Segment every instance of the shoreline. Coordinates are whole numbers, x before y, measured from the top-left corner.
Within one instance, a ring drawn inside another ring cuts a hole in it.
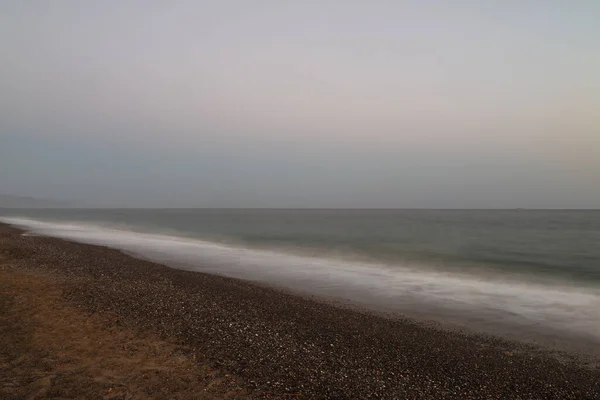
[[[441,329],[471,334],[498,337],[555,352],[573,354],[594,361],[600,358],[600,333],[597,329],[598,314],[593,305],[585,306],[585,302],[597,301],[599,294],[596,287],[573,286],[548,278],[518,280],[519,275],[510,274],[495,281],[489,273],[459,273],[423,268],[405,270],[407,285],[394,288],[380,280],[370,285],[356,278],[350,279],[338,276],[332,279],[315,266],[314,260],[335,262],[343,259],[307,256],[300,253],[282,253],[250,247],[226,247],[238,256],[215,254],[212,248],[195,248],[191,252],[184,246],[179,249],[162,249],[162,240],[172,240],[195,246],[197,242],[218,245],[193,238],[114,229],[115,237],[91,231],[91,236],[73,235],[60,230],[56,231],[44,221],[12,219],[0,221],[25,230],[28,235],[56,237],[65,240],[102,246],[117,250],[136,258],[168,266],[172,268],[240,279],[258,286],[276,289],[294,295],[359,311],[378,314],[388,318],[409,319]],[[436,274],[443,280],[450,276],[454,277],[455,282],[446,281],[436,287]],[[541,315],[526,315],[529,307],[537,308]],[[436,289],[441,290],[444,303],[436,298]],[[156,238],[157,252],[147,243]],[[368,280],[370,271],[363,271],[364,279]],[[488,300],[495,296],[500,306]],[[567,297],[555,303],[554,296]],[[521,293],[530,300],[520,302]],[[382,291],[372,288],[383,283]],[[374,264],[370,267],[385,267],[385,264]],[[461,287],[451,288],[457,280]],[[293,259],[290,266],[288,257],[302,257]],[[256,257],[265,256],[264,260],[256,261]],[[570,318],[574,311],[580,316]],[[507,292],[518,292],[508,297]],[[279,272],[282,262],[286,266]],[[244,257],[254,260],[247,263]],[[422,294],[422,286],[428,287]],[[365,267],[358,263],[358,269]],[[385,268],[378,272],[386,273]],[[584,305],[581,310],[577,304]]]
[[[192,348],[212,365],[241,377],[253,393],[299,394],[306,398],[562,398],[600,398],[600,366],[591,364],[584,366],[573,357],[558,358],[550,353],[496,337],[466,334],[401,318],[391,318],[352,307],[340,307],[327,301],[319,301],[237,279],[175,269],[133,257],[117,250],[40,236],[21,236],[22,231],[0,226],[0,251],[17,266],[47,271],[64,277],[63,297],[70,303],[92,314],[108,312],[115,314],[126,327],[173,339]]]

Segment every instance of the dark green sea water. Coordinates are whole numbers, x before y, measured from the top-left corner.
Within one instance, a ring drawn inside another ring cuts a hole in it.
[[[274,210],[140,209],[89,210],[85,209],[48,209],[44,210],[5,210],[0,214],[24,216],[49,221],[87,222],[136,231],[163,233],[186,236],[247,246],[377,261],[407,263],[452,268],[468,267],[494,269],[508,273],[515,272],[531,273],[587,282],[600,282],[600,211],[472,210]]]

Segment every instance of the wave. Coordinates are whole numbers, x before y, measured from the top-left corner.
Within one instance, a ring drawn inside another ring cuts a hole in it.
[[[256,281],[308,294],[348,300],[357,304],[470,327],[481,331],[504,334],[522,339],[585,340],[600,344],[600,291],[596,288],[567,284],[520,281],[495,275],[490,276],[421,268],[413,265],[390,265],[282,253],[268,250],[247,248],[179,236],[136,232],[91,224],[50,222],[23,218],[0,218],[4,222],[38,234],[116,248],[175,267]]]

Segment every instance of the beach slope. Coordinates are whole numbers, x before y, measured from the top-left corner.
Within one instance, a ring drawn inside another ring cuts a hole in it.
[[[340,307],[234,279],[174,269],[137,259],[115,250],[56,239],[24,235],[18,230],[2,226],[0,233],[0,317],[2,331],[0,349],[0,397],[125,398],[364,398],[499,399],[600,399],[600,369],[594,364],[585,365],[575,358],[554,354],[497,338],[469,335],[395,318]]]

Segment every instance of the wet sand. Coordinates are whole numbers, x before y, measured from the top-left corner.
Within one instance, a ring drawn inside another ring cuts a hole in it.
[[[201,398],[189,393],[201,393],[204,387],[192,385],[211,382],[205,371],[213,371],[218,382],[212,398],[237,397],[271,398],[434,399],[600,399],[600,368],[593,364],[583,365],[580,360],[565,354],[561,357],[517,343],[498,338],[470,335],[421,324],[408,319],[393,319],[293,295],[240,280],[174,269],[128,256],[115,250],[49,238],[21,235],[20,231],[4,227],[0,233],[0,255],[4,261],[3,274],[33,276],[40,285],[54,285],[55,301],[76,312],[64,316],[65,324],[80,327],[85,318],[118,321],[102,329],[97,325],[87,333],[102,336],[105,342],[127,343],[143,337],[183,349],[179,353],[171,349],[156,358],[166,366],[184,353],[187,377],[199,376],[170,389],[170,397],[151,388],[152,395],[142,389],[143,364],[131,362],[128,376],[122,377],[117,398],[149,398]],[[2,317],[8,324],[3,333],[2,388],[0,395],[16,390],[11,381],[19,372],[10,356],[10,342],[25,337],[14,359],[31,356],[31,339],[17,333],[18,317],[8,318],[11,305],[2,307]],[[52,363],[49,369],[35,372],[41,380],[51,376],[55,385],[74,376],[68,368],[58,371]],[[18,291],[13,284],[12,304],[17,293],[22,291],[22,302],[50,289]],[[131,358],[154,359],[140,344],[131,347]],[[56,344],[73,340],[59,331],[53,334]],[[111,350],[97,352],[95,362],[105,362]],[[111,398],[110,386],[97,395],[101,398]],[[85,364],[87,355],[71,360],[74,365]],[[9,304],[10,292],[2,288],[3,303]],[[91,380],[98,371],[90,368]]]

